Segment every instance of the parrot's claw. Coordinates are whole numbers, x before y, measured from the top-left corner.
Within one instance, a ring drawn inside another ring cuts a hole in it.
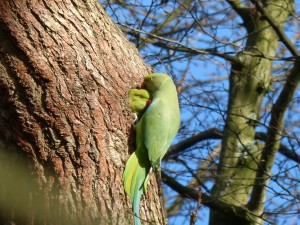
[[[134,113],[134,117],[133,126],[136,130],[136,127],[139,121],[138,117],[136,113]]]
[[[149,174],[152,174],[153,170],[153,167],[150,167]]]

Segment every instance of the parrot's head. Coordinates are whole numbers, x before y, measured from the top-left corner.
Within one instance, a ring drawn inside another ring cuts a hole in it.
[[[145,89],[151,93],[153,93],[158,90],[162,83],[163,83],[168,79],[172,79],[168,75],[160,73],[154,73],[145,77],[144,80],[142,84],[142,88]]]

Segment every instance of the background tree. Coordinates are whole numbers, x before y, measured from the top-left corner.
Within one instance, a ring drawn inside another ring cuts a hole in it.
[[[147,63],[153,66],[155,71],[165,71],[173,76],[177,81],[180,96],[183,119],[177,142],[169,151],[165,159],[163,174],[169,219],[170,223],[176,224],[185,220],[196,224],[197,214],[200,222],[205,216],[198,210],[200,206],[199,201],[210,209],[210,217],[209,224],[264,224],[275,223],[286,224],[288,220],[292,224],[299,222],[299,138],[299,93],[297,89],[300,77],[299,62],[299,2],[290,0],[246,1],[235,0],[219,1],[101,1],[108,12],[139,50]]]
[[[299,94],[297,87],[299,80],[299,55],[298,51],[299,25],[299,6],[290,0],[246,1],[131,1],[101,2],[107,11],[143,55],[145,62],[157,71],[165,71],[177,81],[183,115],[181,129],[176,143],[166,155],[162,171],[170,223],[178,224],[179,215],[191,224],[202,223],[204,205],[210,208],[210,224],[227,224],[297,223],[299,212],[299,118]],[[123,192],[121,177],[129,151],[135,149],[131,127],[133,117],[127,106],[127,93],[130,88],[137,86],[150,70],[139,56],[135,47],[128,42],[95,0],[81,1],[23,1],[0,1],[0,146],[1,172],[0,219],[2,224],[132,224],[131,204]],[[142,202],[141,213],[144,223],[162,224],[164,219],[156,181],[152,178],[146,200]]]
[[[0,168],[0,224],[86,224],[130,224],[133,220],[130,201],[125,195],[122,183],[122,175],[129,151],[134,148],[134,142],[130,137],[131,125],[134,118],[127,105],[127,91],[141,82],[143,77],[151,72],[139,55],[136,49],[113,23],[96,0],[82,1],[39,1],[31,0],[25,1],[11,0],[9,1],[0,1],[0,97]],[[148,195],[151,200],[141,205],[143,218],[155,224],[163,224],[162,207],[160,203],[154,178]]]

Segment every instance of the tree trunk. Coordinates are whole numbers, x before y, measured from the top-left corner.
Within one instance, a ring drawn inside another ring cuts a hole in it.
[[[122,174],[130,152],[134,150],[134,136],[132,129],[133,116],[128,107],[127,100],[127,93],[129,89],[138,85],[149,70],[136,50],[113,23],[96,0],[74,1],[67,0],[41,1],[32,0],[24,1],[0,1],[0,148],[1,171],[0,198],[0,224],[131,224],[133,220],[130,201],[123,191]],[[159,200],[156,181],[151,179],[146,201],[141,202],[141,218],[155,224],[162,224],[162,206]]]
[[[263,15],[256,10],[254,5],[253,10],[242,16],[247,27],[248,35],[247,43],[244,51],[239,53],[236,57],[238,63],[232,65],[230,77],[230,89],[227,116],[223,139],[219,166],[218,169],[217,182],[213,190],[214,197],[231,205],[243,207],[247,207],[248,202],[256,175],[263,146],[254,140],[255,132],[255,123],[259,118],[260,109],[263,97],[270,87],[271,77],[272,60],[274,57],[279,43],[279,39],[275,31],[269,24]],[[256,216],[243,219],[242,221],[233,215],[219,212],[211,209],[210,220],[210,225],[261,224],[264,222],[260,219],[264,208],[262,203],[258,211],[252,212]],[[266,2],[264,6],[269,15],[276,19],[282,28],[293,7],[292,1],[273,0]]]

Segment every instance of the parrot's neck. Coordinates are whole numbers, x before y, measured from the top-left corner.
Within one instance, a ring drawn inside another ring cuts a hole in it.
[[[153,100],[158,99],[166,99],[168,101],[173,101],[177,102],[178,101],[177,92],[176,88],[172,81],[173,80],[167,80],[165,81],[164,81],[157,91],[153,93]]]

